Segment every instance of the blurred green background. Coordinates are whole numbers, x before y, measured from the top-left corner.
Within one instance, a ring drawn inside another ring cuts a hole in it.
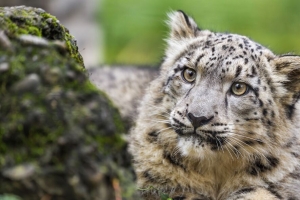
[[[167,17],[166,13],[172,10],[182,10],[194,18],[200,28],[223,32],[230,32],[245,35],[269,48],[278,54],[291,52],[300,55],[300,0],[250,0],[246,1],[240,0],[172,0],[103,0],[101,3],[101,11],[99,14],[99,18],[104,34],[104,62],[110,64],[140,64],[144,65],[151,64],[158,64],[163,56],[165,42],[162,40],[168,36],[168,29],[165,23]]]

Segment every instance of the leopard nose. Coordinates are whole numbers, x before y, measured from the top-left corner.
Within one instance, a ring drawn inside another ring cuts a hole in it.
[[[204,125],[209,123],[214,117],[215,116],[208,117],[208,118],[204,116],[202,116],[198,117],[193,115],[192,113],[188,113],[187,116],[190,121],[194,127],[195,128],[197,128]]]

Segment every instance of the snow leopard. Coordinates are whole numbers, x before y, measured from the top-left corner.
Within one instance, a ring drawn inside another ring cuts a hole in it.
[[[133,156],[133,160],[137,181],[137,185],[142,197],[147,200],[165,199],[182,200],[225,200],[284,199],[293,200],[300,199],[300,102],[300,57],[292,54],[276,55],[269,49],[255,42],[247,37],[236,34],[215,32],[199,28],[193,18],[181,11],[174,11],[168,14],[170,31],[169,36],[166,40],[166,49],[164,58],[160,68],[159,76],[151,82],[141,103],[138,116],[130,135],[130,141],[129,150]]]

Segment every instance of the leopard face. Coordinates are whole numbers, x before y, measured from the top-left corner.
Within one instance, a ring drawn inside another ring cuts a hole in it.
[[[272,53],[260,45],[253,42],[246,37],[230,34],[221,34],[209,33],[207,36],[190,44],[185,51],[181,52],[176,61],[168,69],[164,87],[163,88],[164,94],[174,102],[173,107],[170,108],[170,124],[178,136],[178,147],[184,156],[202,157],[209,156],[216,153],[226,151],[233,156],[247,155],[254,150],[253,146],[261,148],[275,141],[277,137],[272,133],[276,127],[273,127],[279,119],[279,110],[273,107],[276,102],[276,97],[272,96],[272,91],[276,90],[268,82],[271,78],[265,76],[267,70],[265,66],[270,67],[268,60],[274,57]]]

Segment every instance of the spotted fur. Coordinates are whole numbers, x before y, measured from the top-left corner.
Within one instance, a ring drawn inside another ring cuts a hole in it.
[[[152,82],[142,103],[139,115],[131,134],[130,151],[134,157],[135,169],[138,179],[137,183],[143,197],[150,200],[160,199],[160,194],[167,194],[174,199],[208,199],[215,200],[276,199],[300,199],[300,146],[299,142],[300,134],[300,57],[292,55],[277,56],[268,49],[244,36],[226,33],[218,33],[199,29],[194,20],[181,11],[169,14],[170,36],[167,41],[167,47],[164,60],[161,66],[160,76]],[[236,95],[231,87],[238,83],[246,84],[247,90],[241,95]],[[196,74],[194,80],[190,82],[185,80],[183,74],[187,68],[193,70]]]

